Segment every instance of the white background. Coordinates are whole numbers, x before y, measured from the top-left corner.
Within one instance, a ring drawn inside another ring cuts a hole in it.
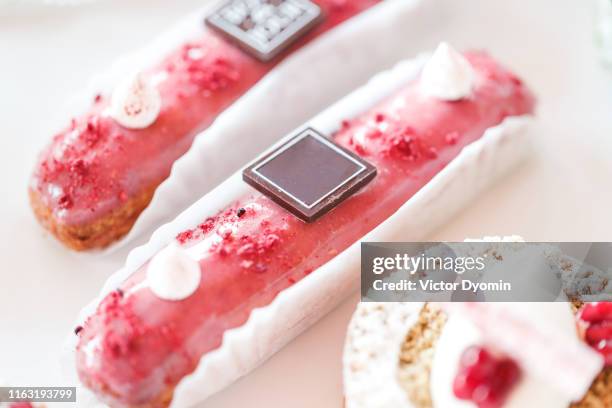
[[[17,385],[48,386],[62,383],[57,358],[59,347],[79,309],[94,296],[107,276],[121,265],[125,252],[106,257],[73,254],[58,245],[36,225],[27,202],[27,182],[38,148],[50,135],[46,134],[55,111],[96,72],[109,65],[114,58],[140,46],[179,17],[200,6],[206,0],[183,0],[170,2],[161,0],[103,1],[82,7],[40,10],[0,15],[0,171],[2,175],[0,237],[0,380]],[[485,48],[514,69],[536,90],[540,100],[538,112],[540,120],[533,133],[538,147],[535,157],[481,197],[451,223],[434,235],[432,239],[460,240],[484,235],[519,234],[530,240],[612,241],[612,70],[607,71],[598,64],[592,41],[592,3],[586,0],[441,0],[453,19],[442,31],[405,40],[431,50],[439,40],[447,40],[461,48]],[[273,407],[341,406],[341,353],[344,331],[358,297],[354,296],[312,329],[298,338],[261,368],[205,403],[205,407],[232,407],[246,404]]]

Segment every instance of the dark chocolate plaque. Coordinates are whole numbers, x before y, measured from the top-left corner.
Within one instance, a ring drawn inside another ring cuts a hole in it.
[[[260,60],[267,61],[273,58],[319,22],[322,16],[321,9],[311,1],[305,0],[230,0],[225,3],[206,19],[207,24],[223,34]]]
[[[311,222],[325,214],[364,186],[376,176],[376,168],[356,155],[323,136],[313,129],[307,128],[244,170],[243,180],[304,221]]]

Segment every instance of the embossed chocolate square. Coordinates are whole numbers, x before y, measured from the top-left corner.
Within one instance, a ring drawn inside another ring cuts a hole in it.
[[[243,171],[243,180],[256,189],[305,222],[312,222],[331,210],[371,181],[376,175],[376,168],[353,153],[340,146],[311,128],[307,128],[253,164]]]
[[[226,2],[212,14],[206,18],[207,24],[217,30],[251,54],[262,61],[267,61],[273,58],[312,28],[322,19],[321,9],[314,2],[307,0],[231,0]]]

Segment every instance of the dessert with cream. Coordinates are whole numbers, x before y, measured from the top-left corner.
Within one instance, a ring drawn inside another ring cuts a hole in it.
[[[244,325],[253,310],[268,305],[285,289],[303,284],[323,266],[391,216],[461,153],[462,149],[481,138],[486,131],[511,116],[532,114],[535,99],[520,79],[482,52],[459,53],[443,44],[424,67],[421,75],[397,89],[380,103],[353,117],[338,120],[337,130],[328,141],[307,132],[289,140],[248,168],[269,184],[267,189],[260,186],[241,197],[177,235],[175,240],[143,264],[113,291],[104,297],[79,329],[76,350],[76,368],[82,382],[112,407],[155,407],[168,405],[181,381],[196,369],[202,358],[221,346],[224,333]],[[310,209],[323,204],[323,213],[299,218],[300,210]],[[445,92],[442,85],[445,81],[454,89]],[[311,164],[306,172],[299,171],[305,163]],[[449,82],[439,76],[455,78]],[[297,206],[289,211],[285,205]]]
[[[344,390],[347,407],[395,407],[494,408],[535,407],[584,408],[612,406],[612,374],[609,356],[612,333],[609,329],[612,303],[570,303],[561,301],[552,303],[541,302],[487,303],[386,303],[364,302],[359,305],[349,326],[343,357]],[[564,276],[564,285],[570,284],[573,274],[580,269],[569,257],[556,257],[554,269]]]
[[[93,99],[87,112],[71,119],[66,127],[54,136],[50,144],[44,149],[34,170],[29,189],[32,208],[40,222],[64,244],[73,249],[80,250],[105,247],[128,232],[139,215],[150,201],[157,186],[169,175],[173,162],[187,151],[197,133],[210,125],[219,114],[257,83],[271,69],[298,48],[351,17],[377,4],[381,0],[359,0],[355,1],[319,0],[313,2],[302,0],[289,2],[267,2],[263,5],[254,4],[252,14],[234,0],[217,13],[237,24],[248,34],[258,35],[257,41],[263,42],[262,35],[272,42],[280,35],[283,48],[272,58],[245,52],[238,42],[220,30],[206,27],[202,20],[201,33],[166,56],[156,66],[128,75],[110,91],[102,91]],[[317,11],[316,18],[303,19]]]

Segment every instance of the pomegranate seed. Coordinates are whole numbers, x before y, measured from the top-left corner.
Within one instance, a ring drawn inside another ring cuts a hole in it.
[[[587,303],[581,310],[578,315],[580,319],[586,322],[600,322],[610,320],[612,320],[612,302],[596,302],[592,303]]]
[[[463,373],[458,373],[454,379],[453,386],[453,392],[456,397],[462,399],[467,399],[471,398],[471,391],[472,387],[467,384],[467,376]]]
[[[500,408],[511,390],[520,379],[520,368],[514,360],[506,357],[496,357],[483,347],[477,346],[471,346],[462,353],[460,360],[458,373],[453,381],[453,392],[457,398],[471,401],[480,408]]]
[[[612,367],[612,302],[596,302],[585,304],[578,314],[578,318],[583,322],[585,327],[584,332],[584,338],[587,343],[601,354],[604,359],[606,366]]]
[[[594,323],[589,325],[585,332],[585,339],[588,343],[592,345],[598,343],[603,339],[612,339],[612,320],[598,323]]]
[[[608,366],[612,365],[612,340],[601,340],[601,341],[590,344],[592,348],[598,351],[604,358],[606,365]]]
[[[496,380],[497,380],[504,384],[517,382],[520,378],[520,369],[516,363],[513,360],[506,358],[499,363],[497,367]]]

